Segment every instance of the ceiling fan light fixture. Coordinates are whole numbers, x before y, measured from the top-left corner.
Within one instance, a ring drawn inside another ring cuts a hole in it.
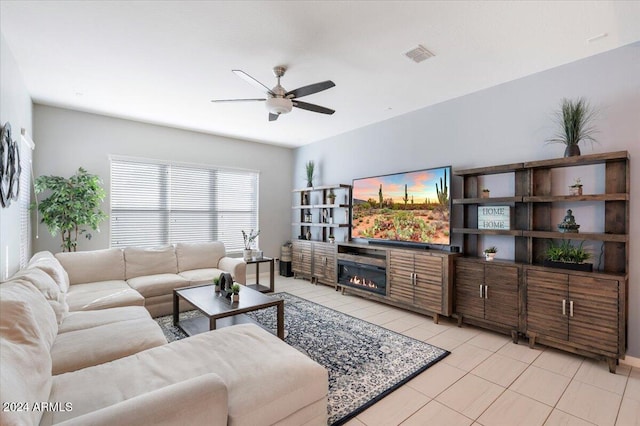
[[[285,114],[291,112],[293,105],[291,99],[285,98],[272,97],[267,99],[265,104],[268,111],[273,114]]]

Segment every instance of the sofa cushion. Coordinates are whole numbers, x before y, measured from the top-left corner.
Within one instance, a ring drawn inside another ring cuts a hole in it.
[[[125,266],[123,250],[118,248],[88,251],[56,253],[55,257],[61,264],[68,273],[70,284],[76,284],[105,281],[120,280],[125,280]]]
[[[19,279],[28,281],[36,287],[43,295],[54,311],[58,324],[60,324],[68,313],[69,309],[68,305],[66,302],[66,293],[61,292],[60,288],[49,274],[38,268],[31,268],[18,271],[10,280]]]
[[[180,272],[189,270],[211,268],[217,268],[220,259],[225,256],[225,247],[222,242],[216,241],[215,242],[197,243],[177,243],[175,248],[178,265],[178,271]]]
[[[175,250],[173,246],[155,248],[141,248],[129,247],[124,249],[125,267],[125,278],[128,279],[147,275],[166,274],[164,273],[176,274],[178,271]]]
[[[207,268],[205,269],[199,269],[184,271],[179,273],[180,276],[186,279],[193,285],[201,284],[212,283],[214,277],[219,277],[221,273],[224,273],[225,271],[215,268]]]
[[[124,321],[99,326],[88,329],[67,332],[58,335],[51,349],[52,365],[52,374],[56,375],[107,362],[140,352],[146,349],[168,343],[159,325],[152,318]]]
[[[69,285],[69,277],[66,271],[57,259],[53,255],[51,252],[46,251],[42,251],[33,255],[26,268],[39,268],[51,276],[59,287],[62,292],[67,292]]]
[[[20,328],[23,321],[34,321],[40,332],[39,335],[47,347],[47,350],[51,348],[58,331],[58,326],[53,308],[47,302],[42,293],[32,284],[26,280],[16,279],[0,285],[0,296],[4,307],[12,303],[28,305],[29,318],[24,317],[18,317],[14,318],[16,328]],[[0,311],[3,316],[6,314],[2,311]]]
[[[30,283],[11,282],[0,285],[0,390],[0,401],[5,408],[5,403],[29,403],[28,411],[10,411],[0,410],[0,424],[7,425],[39,424],[42,413],[32,410],[32,403],[40,401],[48,401],[52,384],[50,346],[43,337],[42,326],[38,321],[49,321],[56,322],[52,310],[47,320],[45,315],[35,315],[33,303],[42,305],[44,297]],[[42,302],[36,302],[37,298],[32,293],[36,292]],[[47,327],[52,330],[53,326]]]
[[[159,274],[155,275],[141,276],[134,278],[132,278],[127,281],[130,287],[136,290],[146,298],[168,294],[172,294],[173,289],[183,287],[189,286],[190,282],[186,279],[176,274]]]
[[[67,301],[70,311],[80,311],[111,308],[125,306],[144,306],[144,297],[127,285],[125,281],[114,280],[101,282],[78,284],[71,286],[67,294]]]
[[[143,306],[126,306],[88,311],[79,311],[71,312],[65,317],[63,322],[58,326],[58,334],[79,330],[82,330],[123,321],[146,319],[152,319],[149,313]]]
[[[327,371],[314,361],[268,332],[253,324],[246,324],[220,329],[177,341],[108,363],[54,377],[54,381],[50,401],[70,401],[74,408],[72,412],[48,412],[44,414],[43,424],[55,423],[112,405],[139,395],[211,372],[218,374],[227,385],[229,406],[229,425],[274,424],[302,408],[318,401],[326,400],[328,389]]]

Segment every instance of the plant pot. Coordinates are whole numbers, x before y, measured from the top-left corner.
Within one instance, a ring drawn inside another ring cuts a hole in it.
[[[580,156],[581,154],[579,146],[577,144],[575,145],[567,145],[564,153],[564,157],[567,157]]]
[[[577,195],[583,195],[582,186],[577,186],[579,187],[574,186],[570,186],[569,189],[570,195],[576,196]]]
[[[231,301],[234,303],[239,302],[239,294],[233,294],[232,297]]]
[[[250,249],[244,249],[243,252],[243,258],[245,262],[253,260],[252,259],[252,250]]]
[[[215,293],[220,293],[221,289],[220,290],[220,285],[215,285],[214,289]]]
[[[485,257],[486,261],[493,261],[496,255],[496,253],[485,253]]]
[[[328,239],[329,243],[334,244],[335,242],[335,237],[329,237]]]
[[[481,198],[490,198],[490,192],[488,191],[482,191],[480,195],[481,195]]]
[[[565,269],[578,271],[591,272],[593,271],[593,263],[578,263],[558,262],[545,259],[543,262],[543,266],[547,267]]]

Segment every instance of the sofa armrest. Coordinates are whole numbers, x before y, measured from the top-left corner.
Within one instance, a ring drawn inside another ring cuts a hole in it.
[[[91,424],[93,426],[110,426],[120,424],[178,426],[193,424],[204,424],[218,426],[226,426],[228,414],[228,398],[226,386],[220,377],[213,373],[203,375],[193,378],[144,394],[129,399],[93,412],[70,419],[57,424],[67,426],[79,426]]]
[[[246,284],[246,264],[242,258],[232,258],[227,256],[220,258],[217,268],[230,273],[234,279],[234,281],[242,284]]]

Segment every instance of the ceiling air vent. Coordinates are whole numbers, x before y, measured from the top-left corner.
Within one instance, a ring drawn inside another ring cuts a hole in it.
[[[422,45],[417,45],[419,46],[403,54],[408,58],[412,60],[416,63],[419,63],[425,60],[434,56],[436,56]]]

